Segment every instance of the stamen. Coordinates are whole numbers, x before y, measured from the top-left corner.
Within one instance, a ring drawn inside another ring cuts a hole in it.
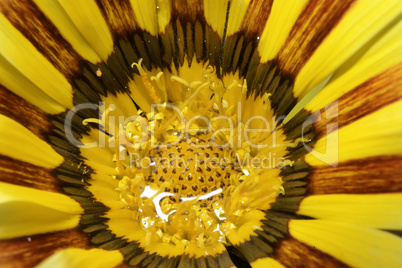
[[[189,88],[190,88],[190,83],[184,79],[178,76],[174,75],[171,76],[171,81],[175,81],[180,83],[184,85]]]
[[[149,94],[149,95],[155,103],[160,103],[161,101],[161,100],[157,95],[155,89],[148,79],[148,77],[146,73],[143,69],[141,65],[143,59],[141,58],[138,63],[133,63],[131,66],[133,69],[135,65],[136,66],[142,78],[143,83],[146,89],[148,90]]]
[[[134,66],[136,66],[141,76],[147,75],[146,74],[146,73],[143,69],[141,65],[143,60],[141,57],[138,62],[139,63],[132,63],[131,67],[134,68]]]
[[[293,148],[298,146],[301,142],[302,143],[310,142],[311,140],[307,138],[300,137],[296,139],[292,142],[286,143],[286,146],[293,147]]]
[[[107,116],[110,112],[115,110],[115,106],[114,104],[110,104],[106,110],[105,108],[105,110],[100,117],[102,119],[94,118],[87,118],[82,121],[83,126],[84,125],[86,125],[89,123],[95,123],[100,125],[101,126],[105,127],[105,124]]]
[[[195,82],[191,82],[190,85],[190,89],[193,89],[201,85],[203,82],[199,81],[193,81]]]
[[[82,123],[84,125],[88,125],[88,123],[95,123],[101,125],[102,125],[102,120],[101,120],[94,118],[87,118],[83,120]]]
[[[210,65],[204,70],[203,75],[204,81],[210,78],[209,75],[213,73],[214,69],[213,66]]]
[[[182,110],[190,104],[193,99],[194,101],[195,96],[197,96],[200,91],[207,86],[208,86],[209,82],[205,82],[205,83],[199,86],[195,91],[186,101],[181,104],[179,109],[182,111]],[[167,127],[173,123],[177,116],[177,113],[175,113],[167,122],[167,123],[161,126],[159,130],[160,131],[164,131]]]
[[[167,93],[166,88],[162,83],[160,80],[160,78],[163,74],[163,72],[159,72],[156,76],[151,76],[151,81],[155,80],[156,83],[159,89],[163,92],[164,96],[164,100],[167,101]]]
[[[236,86],[240,86],[241,88],[241,84],[240,84],[235,80],[233,80],[231,84],[225,88],[228,90],[228,91],[235,87]]]

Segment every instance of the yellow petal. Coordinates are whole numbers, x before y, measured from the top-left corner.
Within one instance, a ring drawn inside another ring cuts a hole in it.
[[[15,67],[10,63],[0,54],[0,80],[2,84],[12,92],[21,97],[30,103],[34,105],[44,112],[51,114],[57,114],[65,111],[66,107],[65,107],[54,99],[48,95],[25,76]],[[25,89],[29,88],[29,90]]]
[[[100,174],[93,174],[92,179],[88,187],[89,191],[93,194],[96,199],[108,207],[113,210],[120,209],[124,208],[126,205],[120,200],[119,191],[115,190],[118,186],[118,180],[113,180],[110,175]]]
[[[45,260],[38,265],[37,268],[52,268],[56,267],[61,268],[78,268],[82,267],[91,268],[95,268],[114,267],[122,263],[123,257],[121,253],[117,250],[113,251],[109,251],[101,249],[95,249],[87,250],[75,248],[71,248],[67,249],[64,249],[55,253]]]
[[[44,141],[40,139],[30,131],[20,124],[13,120],[3,115],[0,115],[0,154],[16,159],[35,165],[46,168],[54,168],[60,165],[64,161],[63,157],[56,153],[52,147]]]
[[[167,1],[161,0],[157,0],[157,7],[156,14],[157,12],[158,29],[160,34],[164,34],[165,32],[165,30],[170,21],[171,17],[171,12],[170,3]]]
[[[146,231],[142,228],[140,224],[132,219],[132,213],[126,209],[118,211],[110,212],[106,213],[110,219],[107,223],[110,228],[117,236],[121,236],[131,241],[137,241],[140,243],[141,247],[146,249],[146,251],[152,253],[156,252],[159,256],[177,256],[183,254],[184,247],[181,243],[177,246],[172,243],[164,244],[157,240],[159,239],[152,239],[154,243],[148,244],[145,240]],[[129,234],[125,230],[130,230]]]
[[[226,35],[229,36],[233,34],[237,31],[238,31],[246,14],[249,5],[251,0],[247,0],[243,1],[235,0],[237,1],[231,1],[230,6]]]
[[[136,21],[138,25],[142,29],[146,30],[152,35],[156,36],[158,33],[158,29],[159,25],[157,21],[157,1],[144,1],[130,0],[134,13],[136,17]],[[159,11],[163,14],[169,11],[167,9],[164,11]],[[165,4],[160,7],[167,8],[166,4]],[[165,28],[162,23],[161,27],[163,29]],[[159,10],[159,5],[158,8]]]
[[[374,78],[387,70],[392,68],[402,62],[402,38],[399,36],[402,31],[402,19],[388,32],[381,38],[376,38],[375,43],[359,58],[357,62],[354,58],[336,71],[325,88],[306,105],[305,109],[311,112],[314,112],[337,100],[363,83],[369,83],[369,79]],[[387,80],[390,84],[395,83],[401,79],[396,76],[393,80],[390,76]],[[402,76],[401,71],[399,71],[399,77]]]
[[[35,3],[42,11],[54,24],[57,27],[61,34],[83,58],[93,63],[101,62],[101,59],[83,37],[66,13],[57,1],[47,0],[34,0]]]
[[[7,20],[3,14],[0,14],[0,41],[0,53],[3,57],[2,61],[6,60],[11,65],[25,76],[37,86],[32,89],[40,88],[47,95],[58,103],[67,108],[72,107],[72,88],[68,81],[33,45]],[[23,91],[30,91],[26,88],[10,87],[11,90],[16,89],[15,93],[23,98],[32,95]],[[7,84],[19,85],[19,83],[13,82],[6,78]],[[40,106],[37,101],[34,105]],[[16,72],[10,72],[17,74]],[[13,78],[19,78],[17,76]]]
[[[390,233],[353,224],[326,220],[291,220],[289,223],[289,231],[291,235],[302,242],[307,244],[331,255],[349,265],[353,267],[402,267],[402,261],[401,257],[402,253],[402,239]]]
[[[264,211],[256,210],[250,210],[252,211],[245,212],[243,216],[239,218],[238,223],[237,221],[238,228],[235,229],[226,236],[232,245],[237,245],[249,240],[251,235],[255,235],[255,229],[261,229],[262,224],[261,222],[265,217]]]
[[[294,238],[290,237],[283,239],[276,246],[274,255],[275,259],[286,267],[298,267],[302,263],[304,267],[326,267],[330,268],[345,267],[346,264],[330,255],[325,253],[313,246],[310,246]]]
[[[276,57],[280,49],[285,42],[294,24],[308,1],[306,0],[300,0],[296,1],[292,0],[283,0],[281,1],[274,1],[272,8],[271,13],[268,19],[267,24],[260,39],[258,50],[261,57],[261,62],[263,63],[268,61]]]
[[[98,7],[94,1],[90,0],[60,0],[59,2],[71,19],[81,33],[90,45],[105,62],[113,51],[113,42],[111,34],[107,25]]]
[[[364,158],[381,155],[400,155],[402,152],[402,101],[398,101],[383,108],[337,130],[332,132],[327,136],[321,137],[313,147],[313,151],[306,155],[305,159],[307,163],[314,166],[326,164],[337,165],[337,163],[353,159]]]
[[[86,159],[84,162],[93,169],[100,172],[105,173],[112,175],[117,174],[115,161],[113,163],[113,155],[114,153],[111,148],[108,147],[108,141],[109,137],[105,134],[97,129],[92,129],[88,135],[84,135],[81,141],[84,145],[81,149],[81,155]],[[119,145],[116,145],[113,149],[117,149]]]
[[[27,202],[8,202],[8,203],[0,205],[0,213],[8,216],[3,216],[0,220],[0,239],[7,239],[31,235],[47,233],[70,229],[78,226],[80,218],[80,215],[72,215]]]
[[[0,188],[0,203],[4,204],[8,202],[25,202],[34,204],[56,210],[62,212],[77,215],[82,214],[83,210],[79,204],[74,200],[67,196],[63,194],[39,190],[15,185],[6,183],[0,182],[1,187]]]
[[[295,80],[294,95],[300,98],[305,95],[308,91],[317,85],[332,73],[361,48],[373,38],[376,38],[376,34],[383,30],[390,23],[400,15],[402,11],[402,2],[390,0],[376,0],[374,1],[357,1],[347,12],[339,23],[318,48],[300,71]],[[394,38],[398,38],[401,34],[397,34]]]
[[[209,0],[205,0],[203,1],[204,9],[204,15],[207,22],[215,32],[217,32],[222,39],[223,35],[225,26],[227,10],[228,0],[220,1]],[[219,48],[214,48],[217,49]]]
[[[0,182],[0,214],[4,216],[0,218],[0,239],[5,239],[28,235],[58,231],[73,228],[77,226],[79,222],[80,216],[83,212],[81,206],[74,200],[62,194],[44,191]]]
[[[355,194],[342,194],[320,195],[312,195],[307,197],[301,202],[298,214],[310,216],[315,218],[349,222],[376,228],[389,229],[402,229],[402,194],[398,193],[393,194],[363,194],[359,195]]]
[[[230,43],[234,41],[236,42],[243,37],[250,41],[252,39],[259,40],[270,15],[273,1],[259,0],[252,1],[248,0],[244,1],[240,0],[231,1],[227,15],[227,22],[225,22],[227,25],[225,33],[226,33],[226,40],[229,40],[232,35],[234,35],[235,39],[224,44],[227,45],[224,49],[233,57],[234,43]],[[235,44],[238,46],[241,48],[241,44]],[[247,46],[251,51],[251,46]],[[247,57],[242,59],[247,60]],[[249,52],[245,52],[246,55]],[[236,48],[238,51],[239,47]]]

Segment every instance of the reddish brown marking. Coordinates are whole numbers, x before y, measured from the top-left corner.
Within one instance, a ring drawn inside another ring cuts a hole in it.
[[[282,264],[287,267],[315,267],[319,268],[323,267],[330,268],[332,267],[337,268],[344,267],[348,267],[347,265],[331,256],[312,247],[306,245],[294,239],[290,238],[290,239],[280,241],[276,248],[274,254],[274,258]]]
[[[136,28],[136,19],[131,3],[127,0],[95,0],[104,17],[109,26],[111,33],[113,33],[115,39],[126,38],[124,39],[132,38],[134,32]]]
[[[0,241],[0,267],[7,268],[18,268],[33,267],[57,251],[67,248],[74,248],[89,249],[93,246],[90,245],[89,237],[77,229],[69,230],[45,234],[24,237]]]
[[[68,78],[74,77],[80,74],[81,58],[67,41],[63,38],[58,29],[42,12],[36,4],[28,0],[14,1],[8,0],[0,1],[0,12],[13,24],[15,28],[19,30],[55,67],[58,70]]]
[[[261,36],[269,17],[271,10],[273,0],[252,0],[249,5],[244,18],[241,25],[239,29],[240,32],[244,31],[246,33],[246,37],[252,34],[255,38]]]
[[[62,193],[60,182],[51,172],[51,170],[39,167],[26,163],[13,159],[0,155],[0,181],[12,184],[43,190]]]
[[[295,77],[317,48],[325,38],[339,22],[351,6],[355,0],[334,1],[332,0],[312,0],[307,5],[296,21],[286,41],[279,54],[279,62],[280,70],[283,70],[283,74],[289,75]]]
[[[402,191],[402,156],[382,156],[356,160],[341,163],[336,167],[325,166],[315,169],[313,169],[308,177],[309,182],[308,187],[310,194],[329,194],[348,193],[352,194],[367,193],[375,193],[398,192]]]
[[[319,138],[334,130],[327,131],[327,125],[333,123],[338,123],[338,128],[345,126],[396,101],[400,100],[402,97],[402,64],[398,64],[361,84],[344,95],[338,100],[338,108],[339,114],[337,116],[319,121],[314,125],[317,136]]]
[[[176,1],[171,1],[172,9],[172,14],[173,16],[178,18],[183,19],[194,22],[198,20],[205,21],[203,1],[201,0],[194,0],[196,1],[188,0],[178,0]]]
[[[35,106],[5,88],[0,84],[0,113],[16,121],[24,126],[31,131],[40,138],[44,140],[47,138],[47,134],[51,131],[51,124],[46,114],[42,112]]]

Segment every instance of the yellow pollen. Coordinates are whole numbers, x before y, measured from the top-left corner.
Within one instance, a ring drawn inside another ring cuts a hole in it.
[[[96,71],[96,75],[99,77],[103,76],[102,75],[102,72],[100,68],[99,67]]]
[[[155,103],[160,103],[161,101],[161,100],[157,95],[154,87],[151,83],[148,78],[148,76],[141,66],[143,59],[141,58],[138,63],[133,63],[132,66],[133,69],[135,65],[136,66],[141,76],[143,84],[148,91],[149,95]]]

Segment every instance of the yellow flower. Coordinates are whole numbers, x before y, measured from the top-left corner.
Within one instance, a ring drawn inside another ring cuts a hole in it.
[[[402,263],[402,174],[399,167],[402,163],[402,2],[389,0],[311,0],[200,1],[70,0],[48,1],[33,0],[0,1],[0,267],[234,267],[343,267],[400,267]]]

